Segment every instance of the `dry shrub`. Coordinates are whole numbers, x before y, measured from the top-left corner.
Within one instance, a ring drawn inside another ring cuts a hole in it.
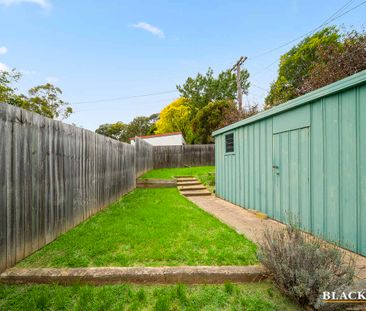
[[[351,285],[354,277],[354,263],[351,258],[346,265],[346,259],[344,253],[334,246],[310,236],[293,226],[287,226],[286,229],[277,230],[269,229],[265,230],[264,240],[260,248],[259,257],[264,266],[270,271],[276,284],[289,296],[296,300],[300,305],[309,305],[317,309],[325,307],[324,305],[320,306],[319,302],[319,298],[324,291],[331,291]]]

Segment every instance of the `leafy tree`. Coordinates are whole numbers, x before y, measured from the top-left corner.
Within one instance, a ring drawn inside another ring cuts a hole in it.
[[[155,133],[158,134],[181,131],[187,142],[191,142],[193,138],[192,132],[191,121],[191,108],[189,105],[189,101],[185,98],[181,97],[174,101],[163,109],[160,114],[160,119],[156,123],[156,129]]]
[[[1,71],[0,69],[0,102],[12,104],[16,99],[17,95],[15,94],[15,90],[16,90],[12,85],[17,82],[20,78],[21,77],[20,73],[16,72],[15,70],[9,71]]]
[[[135,117],[127,126],[127,132],[128,138],[133,138],[131,137],[139,136],[148,135],[152,133],[155,121],[156,121],[157,115],[158,114],[154,114],[148,117],[142,116]]]
[[[235,100],[237,96],[237,88],[236,75],[230,71],[224,71],[219,74],[217,78],[214,78],[213,71],[210,67],[205,75],[198,73],[196,77],[194,78],[189,77],[182,86],[178,85],[177,88],[183,97],[189,100],[189,104],[194,111],[201,109],[211,102],[219,100]],[[249,80],[249,72],[245,69],[241,71],[241,84],[243,92],[246,94],[250,85]]]
[[[306,93],[334,82],[361,71],[366,69],[366,32],[351,31],[342,36],[343,38],[342,45],[338,44],[334,44],[329,46],[320,46],[316,52],[316,57],[317,61],[313,62],[309,74],[304,80],[299,90],[299,95]]]
[[[53,119],[56,118],[67,118],[72,113],[72,109],[69,104],[60,99],[59,97],[62,93],[61,89],[49,83],[31,88],[28,92],[28,97],[22,94],[18,95],[15,90],[17,90],[13,85],[17,83],[21,77],[20,73],[13,70],[11,71],[0,71],[0,102],[4,102],[42,115]]]
[[[100,125],[98,129],[97,128],[95,132],[102,135],[118,140],[122,141],[126,141],[128,139],[126,129],[127,129],[127,125],[122,122],[117,122],[113,124],[104,124]]]
[[[257,106],[250,107],[250,109],[245,111],[240,111],[232,100],[222,100],[216,101],[210,103],[200,110],[199,110],[192,123],[193,131],[195,134],[195,143],[205,144],[215,142],[212,136],[212,132],[220,128],[236,122],[246,118],[258,112]]]
[[[54,86],[53,84],[47,83],[48,84],[37,86],[32,88],[28,91],[29,97],[25,102],[25,109],[36,112],[40,114],[48,117],[53,119],[61,117],[63,119],[68,117],[73,111],[71,107],[65,102],[58,97],[62,92],[60,88]]]
[[[318,58],[317,52],[320,47],[339,46],[341,36],[338,29],[335,27],[327,27],[322,30],[312,35],[305,38],[288,52],[281,56],[277,80],[272,83],[270,91],[265,100],[266,108],[274,106],[298,96],[299,90],[304,80],[309,74],[314,65],[314,62],[317,62]]]
[[[159,114],[154,114],[148,117],[144,117],[142,116],[134,118],[130,123],[126,124],[120,121],[112,124],[104,124],[100,125],[98,129],[97,128],[95,132],[102,135],[124,142],[129,142],[129,138],[151,134],[153,129],[154,124]]]

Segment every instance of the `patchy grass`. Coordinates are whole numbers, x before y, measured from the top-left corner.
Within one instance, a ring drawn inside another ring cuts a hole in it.
[[[88,286],[27,285],[9,286],[0,284],[0,310],[47,310],[245,310],[249,311],[294,310],[302,310],[278,292],[272,283],[268,282],[238,285],[229,284],[223,285],[214,285],[186,286],[182,285],[160,286],[138,286],[130,285]]]
[[[146,173],[142,176],[139,178],[144,178],[165,179],[173,179],[174,176],[193,176],[197,177],[200,175],[204,175],[209,173],[210,172],[215,172],[215,167],[213,166],[201,166],[199,167],[195,167],[173,168],[168,168],[152,170]]]
[[[110,266],[165,266],[188,265],[248,265],[257,263],[256,254],[256,245],[210,215],[206,213],[184,197],[180,195],[176,188],[157,188],[155,189],[137,189],[80,225],[71,230],[18,264],[21,267],[87,267]]]

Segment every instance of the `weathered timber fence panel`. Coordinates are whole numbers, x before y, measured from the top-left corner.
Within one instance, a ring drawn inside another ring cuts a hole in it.
[[[185,145],[181,146],[153,146],[154,154],[154,169],[163,168],[169,168],[189,166],[199,166],[214,165],[215,159],[215,145]]]
[[[136,177],[138,177],[150,170],[153,169],[153,146],[147,142],[141,139],[136,137],[135,141],[136,163]]]
[[[15,107],[0,103],[0,271],[9,267],[53,240],[61,234],[72,228],[124,194],[134,189],[136,182],[135,160],[136,156],[134,146],[122,143],[88,131],[55,121]]]

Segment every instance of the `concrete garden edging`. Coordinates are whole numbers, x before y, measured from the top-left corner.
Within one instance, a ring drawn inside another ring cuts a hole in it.
[[[236,283],[256,282],[264,280],[268,277],[267,273],[264,267],[260,265],[255,265],[251,266],[189,266],[167,267],[110,267],[88,268],[33,268],[29,269],[15,268],[8,269],[0,275],[0,283],[7,284],[26,284],[30,283],[45,284],[60,284],[64,285],[79,284],[91,284],[95,285],[128,283],[139,284],[175,284],[179,283],[188,284],[221,284],[229,282]]]

